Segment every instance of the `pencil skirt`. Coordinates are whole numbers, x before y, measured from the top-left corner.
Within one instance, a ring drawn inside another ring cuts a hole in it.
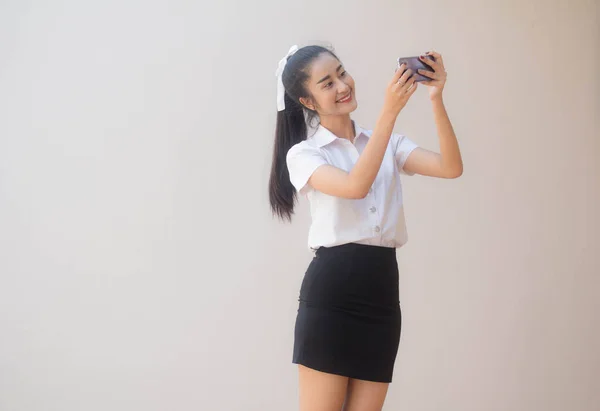
[[[293,362],[320,371],[362,380],[381,382],[391,382],[401,334],[401,312],[399,298],[399,274],[395,248],[350,243],[337,246],[318,248],[303,278],[299,295],[299,302],[294,331]]]

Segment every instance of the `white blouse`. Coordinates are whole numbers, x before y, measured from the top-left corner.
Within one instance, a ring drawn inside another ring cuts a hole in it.
[[[353,121],[355,129],[354,142],[336,136],[323,126],[319,125],[314,135],[290,148],[287,154],[287,165],[291,182],[299,193],[305,195],[309,199],[312,221],[308,237],[308,247],[313,250],[323,246],[329,247],[352,242],[370,245],[398,248],[405,244],[407,239],[400,174],[411,175],[403,170],[403,166],[410,153],[418,146],[405,136],[396,133],[392,134],[378,174],[367,196],[362,199],[348,199],[329,195],[318,191],[307,184],[308,179],[320,165],[329,164],[349,172],[357,161],[372,134],[372,130],[364,130]]]

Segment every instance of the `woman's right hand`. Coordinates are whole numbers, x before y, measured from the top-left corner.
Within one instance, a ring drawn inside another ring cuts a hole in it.
[[[384,109],[397,115],[399,114],[417,88],[417,82],[415,82],[415,78],[411,69],[406,69],[406,65],[404,62],[396,71],[391,81],[387,87],[384,105]]]

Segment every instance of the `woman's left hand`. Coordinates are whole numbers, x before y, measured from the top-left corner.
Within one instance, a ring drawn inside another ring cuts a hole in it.
[[[430,66],[434,71],[419,69],[418,73],[432,79],[428,81],[422,81],[421,83],[429,87],[430,100],[431,99],[442,96],[442,92],[446,82],[447,75],[441,54],[434,51],[426,52],[426,55],[430,55],[435,58],[435,62],[424,56],[420,56],[419,59],[424,63]]]

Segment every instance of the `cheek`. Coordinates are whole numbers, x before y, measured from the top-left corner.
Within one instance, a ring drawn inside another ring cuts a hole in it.
[[[336,101],[335,102],[336,98],[337,93],[336,93],[335,89],[331,88],[324,90],[321,93],[320,98],[320,102],[321,102],[323,107],[335,105]]]
[[[354,79],[350,76],[348,76],[347,83],[353,90],[355,88],[355,84]]]
[[[332,105],[331,100],[332,98],[329,93],[328,90],[319,90],[313,93],[313,100],[315,103],[317,110],[322,109],[327,110],[327,107],[329,107]]]

